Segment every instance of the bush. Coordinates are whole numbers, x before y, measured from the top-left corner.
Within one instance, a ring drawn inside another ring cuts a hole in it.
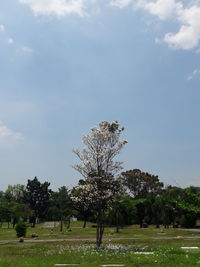
[[[188,214],[183,214],[181,217],[180,221],[181,227],[190,228],[191,228],[195,227],[196,219],[196,215],[192,213],[186,213]]]
[[[27,228],[27,224],[25,222],[21,222],[17,224],[15,228],[17,237],[25,237],[26,235]]]

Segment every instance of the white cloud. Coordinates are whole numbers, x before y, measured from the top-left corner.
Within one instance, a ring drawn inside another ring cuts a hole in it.
[[[19,0],[20,3],[28,5],[34,13],[36,15],[51,15],[64,16],[68,14],[74,13],[82,17],[86,15],[87,14],[86,10],[89,3],[93,3],[96,1],[92,0]]]
[[[176,33],[167,33],[164,38],[164,41],[171,47],[176,49],[191,50],[198,47],[200,40],[200,6],[195,5],[188,8],[183,9],[177,14],[177,18],[180,24],[182,24],[178,32]]]
[[[159,19],[164,20],[165,20],[171,17],[179,12],[180,9],[182,9],[182,3],[180,2],[177,3],[175,0],[157,0],[156,2],[152,2],[140,1],[137,3],[137,7],[142,8],[147,11],[151,14],[157,16]]]
[[[177,22],[179,26],[179,30],[175,33],[171,32],[166,33],[162,39],[162,40],[156,38],[156,42],[159,43],[163,42],[167,43],[169,47],[174,49],[191,50],[199,47],[200,41],[200,1],[194,0],[189,0],[187,6],[184,5],[182,1],[170,0],[157,0],[153,1],[139,0],[111,0],[110,5],[115,6],[121,8],[125,7],[134,2],[137,9],[142,9],[152,15],[163,21],[168,20],[172,20]]]
[[[166,33],[163,39],[163,41],[169,45],[169,47],[174,49],[191,50],[195,48],[199,45],[200,39],[200,4],[197,2],[190,2],[191,5],[188,8],[184,7],[182,2],[177,2],[174,0],[158,0],[155,2],[138,2],[140,3],[139,7],[147,11],[151,14],[158,17],[160,20],[175,19],[180,26],[178,33]]]
[[[0,124],[0,143],[4,143],[4,142],[13,140],[17,140],[22,138],[22,134],[17,132],[15,132],[13,131],[4,124],[1,121]]]
[[[142,9],[152,15],[163,21],[172,20],[179,24],[179,30],[176,32],[169,32],[165,33],[163,38],[156,39],[167,44],[171,48],[175,49],[190,50],[198,48],[200,41],[200,1],[196,0],[188,0],[187,6],[180,0],[110,0],[108,2],[109,6],[114,6],[118,8],[124,8],[130,6]],[[74,13],[82,17],[86,16],[97,4],[98,6],[98,0],[18,0],[20,3],[28,5],[34,13],[36,15],[50,15],[63,16]],[[4,30],[1,24],[0,29]]]
[[[123,8],[129,5],[135,1],[133,0],[114,0],[110,2],[110,3],[111,6],[115,6],[119,8]]]
[[[195,69],[190,76],[187,77],[188,82],[189,81],[195,78],[195,76],[199,75],[198,76],[200,75],[200,69]]]

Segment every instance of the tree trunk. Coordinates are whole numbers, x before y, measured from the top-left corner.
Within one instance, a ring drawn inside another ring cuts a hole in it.
[[[116,228],[116,233],[119,233],[119,225],[117,225]]]
[[[63,232],[63,218],[61,216],[60,221],[60,232]]]
[[[117,211],[116,216],[116,233],[119,233],[119,215]]]
[[[30,221],[31,221],[31,227],[34,228],[36,224],[36,217],[32,217]]]
[[[104,225],[105,224],[101,223],[100,228],[100,237],[99,242],[100,246],[102,243],[102,239],[104,231]]]
[[[70,229],[71,223],[71,218],[69,216],[68,222],[67,229]]]
[[[83,228],[86,228],[86,224],[87,222],[85,218],[84,221]]]
[[[15,217],[13,220],[12,226],[13,228],[14,229],[17,221]]]
[[[100,216],[97,220],[97,224],[96,235],[96,245],[98,249],[100,247],[102,243],[102,239],[104,231],[104,224],[101,217]]]
[[[36,219],[34,218],[32,223],[32,227],[35,228],[36,223]]]
[[[96,235],[96,244],[97,248],[100,247],[99,242],[99,235],[100,229],[99,222],[97,222]]]

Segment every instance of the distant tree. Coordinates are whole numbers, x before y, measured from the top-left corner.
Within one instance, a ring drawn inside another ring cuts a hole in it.
[[[163,223],[165,227],[168,227],[171,223],[175,228],[179,223],[180,225],[180,219],[182,215],[181,215],[183,211],[179,206],[182,201],[184,197],[184,190],[181,188],[173,186],[169,186],[164,189],[161,197],[162,201],[162,212],[161,214]]]
[[[2,201],[6,201],[5,194],[3,191],[0,191],[0,203]]]
[[[73,202],[74,209],[78,211],[79,216],[83,219],[84,223],[83,224],[83,228],[87,227],[86,226],[86,224],[89,218],[92,214],[91,209],[92,211],[92,203],[87,201],[88,199],[88,193],[86,189],[85,191],[85,187],[86,183],[85,180],[79,180],[78,187],[74,187],[76,188],[72,189],[71,196],[74,201]]]
[[[138,169],[133,169],[135,170],[131,170],[124,172],[122,172],[122,180],[124,184],[128,189],[131,195],[132,196],[136,199],[142,198],[146,198],[149,194],[156,195],[160,194],[162,192],[163,186],[164,186],[162,182],[160,182],[158,176],[152,175],[146,172],[142,172],[142,171]]]
[[[151,209],[151,213],[152,219],[151,217],[151,222],[156,225],[157,228],[159,228],[161,223],[162,223],[163,215],[162,217],[163,213],[163,209],[165,209],[166,208],[165,206],[165,202],[164,202],[162,197],[158,196],[156,196],[151,198],[151,202],[149,204],[149,208]],[[166,209],[164,215],[167,213],[167,209]]]
[[[8,224],[8,229],[11,221],[12,215],[10,204],[10,203],[5,201],[1,201],[3,202],[0,202],[0,220],[1,224],[3,222],[7,222]]]
[[[97,247],[100,247],[104,231],[104,220],[105,212],[113,201],[116,195],[118,188],[118,183],[115,182],[114,176],[121,168],[122,170],[121,162],[115,162],[114,159],[127,142],[119,139],[123,130],[120,126],[118,122],[111,122],[103,121],[99,123],[99,128],[96,127],[92,128],[90,134],[83,137],[83,142],[85,147],[82,151],[74,150],[74,153],[78,156],[82,163],[72,166],[84,176],[86,183],[78,186],[73,190],[77,192],[77,196],[73,197],[73,201],[77,203],[81,201],[82,196],[85,196],[87,191],[87,200],[88,205],[91,205],[93,214],[95,214],[97,223],[96,243]]]
[[[171,223],[175,228],[179,225],[183,227],[194,227],[196,220],[200,215],[200,196],[198,188],[192,187],[187,188],[183,189],[177,187],[169,186],[164,189],[162,195],[156,196],[152,199],[151,205],[150,205],[152,213],[152,218],[153,218],[152,222],[157,224],[163,223],[165,227],[169,227]]]
[[[57,192],[53,192],[49,203],[48,213],[52,214],[52,217],[57,218],[59,219],[60,223],[60,230],[62,233],[63,229],[63,222],[64,220],[68,220],[68,222],[70,222],[70,218],[72,214],[73,211],[71,198],[70,196],[70,192],[67,187],[63,186],[57,190],[59,191]]]
[[[14,201],[19,203],[23,202],[24,199],[25,187],[26,186],[19,184],[15,185],[9,185],[6,191],[5,192],[5,197],[7,200],[8,201]]]
[[[10,215],[13,229],[15,227],[16,223],[17,223],[21,220],[25,221],[27,219],[32,215],[32,213],[30,209],[27,204],[15,202],[11,202],[9,203]]]
[[[28,181],[25,192],[24,197],[25,202],[29,204],[30,209],[33,211],[33,216],[31,217],[31,221],[33,228],[34,226],[35,228],[36,218],[40,218],[44,217],[45,213],[46,209],[47,210],[50,197],[50,196],[52,192],[49,188],[50,184],[51,183],[47,182],[41,183],[36,177],[32,180],[28,180]]]
[[[181,217],[180,224],[184,227],[190,228],[195,226],[195,223],[197,218],[200,217],[200,195],[194,188],[190,187],[188,188],[183,189],[183,195],[182,199],[177,202],[177,206],[181,214]]]
[[[118,196],[113,203],[109,211],[108,216],[109,221],[111,225],[116,225],[116,231],[118,234],[119,230],[119,227],[123,227],[125,225],[130,225],[136,222],[136,208],[135,201],[131,199],[127,196]]]
[[[146,199],[137,199],[136,201],[135,199],[136,211],[137,221],[139,224],[141,229],[143,227],[144,223],[146,223],[144,219],[145,219],[147,206],[148,203]]]

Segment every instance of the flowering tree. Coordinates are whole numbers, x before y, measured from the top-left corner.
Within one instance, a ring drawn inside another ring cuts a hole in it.
[[[73,201],[74,205],[73,206],[79,213],[83,219],[84,221],[83,228],[86,228],[86,224],[88,220],[88,219],[92,214],[91,210],[92,210],[91,204],[88,200],[88,184],[83,180],[79,180],[78,186],[74,188],[71,192],[71,194]]]
[[[92,128],[90,133],[82,138],[85,147],[82,151],[78,150],[74,150],[74,153],[78,156],[82,163],[72,166],[85,177],[85,185],[79,185],[73,189],[73,194],[72,198],[75,204],[85,203],[85,209],[90,208],[93,213],[96,217],[97,223],[96,241],[97,247],[100,247],[104,230],[104,219],[105,211],[110,207],[116,196],[120,191],[120,183],[113,177],[117,172],[122,169],[122,163],[113,160],[115,156],[119,154],[120,151],[128,141],[123,140],[119,140],[121,132],[125,129],[120,128],[119,122],[111,122],[103,121],[99,123],[99,128],[96,127]]]

